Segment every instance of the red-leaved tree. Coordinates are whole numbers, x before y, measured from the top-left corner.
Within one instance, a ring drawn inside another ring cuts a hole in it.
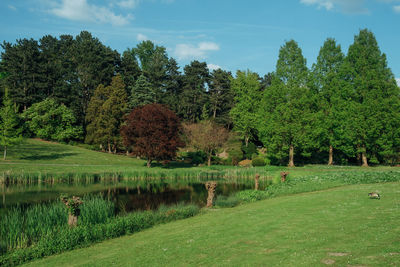
[[[121,128],[121,135],[123,139],[123,142],[126,147],[131,147],[134,155],[146,158],[147,160],[147,167],[150,167],[153,160],[168,160],[175,157],[178,147],[182,147],[184,144],[180,138],[181,132],[181,125],[178,117],[170,110],[166,106],[159,104],[150,104],[134,109],[126,118],[125,124]]]

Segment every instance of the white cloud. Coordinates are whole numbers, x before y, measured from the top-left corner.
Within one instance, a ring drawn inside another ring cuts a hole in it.
[[[365,0],[300,0],[300,3],[307,5],[316,5],[319,9],[323,8],[330,11],[331,10],[335,10],[337,9],[344,13],[351,14],[368,14],[369,10],[365,7]]]
[[[136,7],[139,4],[140,0],[124,0],[119,2],[116,4],[122,8],[127,8],[131,9]]]
[[[145,41],[150,39],[145,35],[140,33],[136,35],[138,36],[136,37],[138,41]]]
[[[130,19],[132,19],[131,15],[124,16],[122,15],[117,15],[107,7],[98,6],[87,3],[87,0],[62,0],[61,4],[54,8],[50,9],[50,13],[63,18],[76,21],[85,21],[101,23],[109,23],[117,26],[124,25],[128,24]]]
[[[219,48],[218,44],[211,42],[201,42],[196,46],[189,44],[180,44],[176,45],[174,52],[175,56],[179,59],[203,59],[206,57],[207,53],[211,51],[215,51],[219,50]]]
[[[214,64],[207,64],[208,69],[211,71],[219,69],[220,69],[222,68],[218,65]]]
[[[396,78],[397,85],[400,87],[400,78]]]
[[[18,9],[16,7],[12,5],[8,5],[8,8],[15,11]]]
[[[400,13],[400,5],[396,5],[398,6],[393,6],[393,10],[397,13]]]

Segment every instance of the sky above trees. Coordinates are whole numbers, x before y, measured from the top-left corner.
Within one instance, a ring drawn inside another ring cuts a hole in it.
[[[400,54],[397,47],[400,41],[400,0],[306,0],[270,1],[254,0],[250,1],[212,0],[114,0],[107,1],[79,0],[28,0],[24,1],[2,0],[0,4],[0,22],[3,26],[0,30],[1,41],[15,42],[17,38],[31,38],[38,39],[47,34],[58,36],[62,34],[78,35],[81,30],[88,30],[105,44],[122,53],[125,49],[134,47],[141,41],[148,39],[159,45],[166,47],[169,55],[177,59],[178,63],[182,66],[195,59],[207,62],[210,69],[221,68],[232,71],[249,69],[262,75],[274,70],[278,57],[279,50],[286,40],[295,39],[303,51],[309,68],[315,62],[320,48],[327,37],[334,37],[346,53],[355,35],[361,28],[368,28],[375,34],[382,52],[386,53],[389,66],[400,84]]]

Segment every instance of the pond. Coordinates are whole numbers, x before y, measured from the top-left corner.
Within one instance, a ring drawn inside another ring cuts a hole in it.
[[[181,203],[187,203],[196,204],[202,207],[206,205],[207,195],[207,191],[204,184],[207,181],[198,179],[188,180],[181,180],[178,178],[173,180],[163,179],[156,181],[148,181],[144,180],[136,181],[94,181],[90,183],[69,182],[59,183],[13,184],[8,185],[4,184],[0,185],[1,195],[0,214],[15,206],[26,207],[33,205],[33,204],[46,203],[59,200],[61,194],[67,194],[71,196],[98,195],[115,203],[116,213],[123,213],[138,210],[151,210],[156,209],[161,205],[169,205]],[[224,179],[217,180],[216,196],[228,196],[241,190],[254,188],[254,181],[247,179],[234,179],[230,180]],[[265,187],[264,182],[260,181],[261,188]]]

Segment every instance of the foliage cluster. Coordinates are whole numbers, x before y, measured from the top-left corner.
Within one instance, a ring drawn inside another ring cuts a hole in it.
[[[48,98],[43,101],[36,103],[23,112],[22,117],[25,121],[25,125],[33,135],[46,140],[62,141],[79,140],[82,136],[83,132],[82,127],[76,125],[76,118],[72,111],[65,106],[66,105],[58,104],[54,99]]]
[[[182,74],[175,59],[169,57],[164,47],[155,45],[150,41],[144,41],[120,54],[103,44],[89,33],[84,31],[75,37],[63,34],[58,38],[46,35],[38,41],[31,39],[22,39],[13,44],[6,42],[2,44],[0,71],[8,74],[1,79],[1,88],[9,88],[9,94],[19,111],[25,111],[26,125],[38,137],[59,141],[82,140],[113,153],[120,151],[131,152],[153,159],[172,158],[175,151],[166,156],[164,146],[162,155],[144,155],[143,147],[135,136],[122,146],[120,131],[122,124],[129,125],[133,118],[128,115],[127,122],[123,121],[124,115],[130,114],[146,105],[161,104],[167,107],[188,125],[209,120],[237,133],[244,146],[243,151],[247,159],[254,159],[253,143],[264,146],[268,152],[268,161],[274,164],[294,166],[296,161],[300,163],[359,164],[397,164],[399,160],[400,144],[400,90],[373,33],[367,30],[361,30],[345,55],[334,39],[328,38],[321,48],[316,62],[309,71],[300,46],[293,40],[287,41],[280,49],[275,71],[262,77],[251,71],[237,71],[235,76],[221,69],[210,72],[205,62],[194,61],[183,67]],[[209,143],[206,148],[199,148],[208,155],[209,163],[212,155],[216,153],[215,138],[202,137]],[[236,165],[244,157],[235,148],[224,163]],[[205,131],[208,123],[200,123]]]

